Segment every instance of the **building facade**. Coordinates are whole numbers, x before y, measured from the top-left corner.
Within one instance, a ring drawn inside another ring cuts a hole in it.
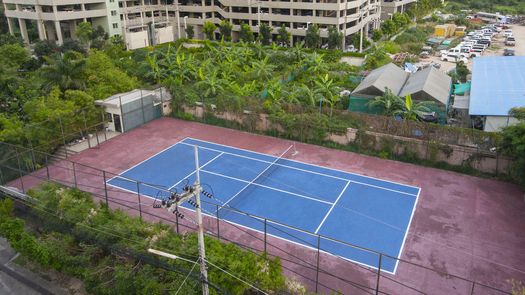
[[[30,43],[29,36],[27,28],[28,22],[32,22],[38,31],[38,39],[43,40],[53,40],[60,44],[67,38],[75,38],[76,25],[81,22],[87,21],[92,23],[96,26],[101,26],[111,35],[121,34],[122,30],[120,23],[120,17],[118,13],[118,0],[8,0],[3,1],[10,33],[14,35],[15,31],[20,33],[25,43]]]
[[[274,28],[273,34],[277,34],[278,28],[284,25],[291,34],[293,43],[303,39],[310,24],[319,25],[321,38],[328,38],[328,27],[335,26],[345,37],[343,43],[348,43],[350,35],[362,32],[365,37],[375,28],[380,26],[381,6],[390,3],[385,0],[176,0],[4,0],[5,11],[11,33],[19,30],[24,40],[29,43],[26,25],[27,21],[36,22],[39,38],[54,40],[61,44],[65,38],[75,38],[75,28],[79,22],[88,21],[96,26],[100,25],[111,35],[122,34],[129,49],[133,49],[172,41],[181,37],[186,37],[185,28],[192,25],[195,33],[194,38],[204,39],[203,26],[207,20],[218,25],[223,20],[229,20],[233,25],[233,39],[237,40],[241,24],[248,24],[254,33],[258,34],[260,24],[267,24]],[[416,0],[403,0],[394,2],[411,2]]]
[[[401,13],[406,12],[408,8],[412,5],[416,5],[417,0],[381,0],[382,2],[381,7],[382,5],[381,14],[381,19],[384,20],[391,18],[394,13]]]

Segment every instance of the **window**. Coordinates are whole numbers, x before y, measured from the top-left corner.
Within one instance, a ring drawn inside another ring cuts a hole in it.
[[[107,112],[106,111],[105,117],[107,121],[111,123],[112,121],[113,123],[113,118],[111,113]]]
[[[112,16],[116,16],[117,15],[117,11],[116,10],[112,10],[111,13]]]
[[[116,29],[118,28],[118,23],[113,23],[113,28]]]
[[[115,0],[111,0],[108,2],[113,3],[114,3]]]

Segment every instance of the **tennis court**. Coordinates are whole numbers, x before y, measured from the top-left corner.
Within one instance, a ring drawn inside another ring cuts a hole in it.
[[[411,186],[309,164],[293,160],[295,149],[291,146],[280,155],[273,156],[190,138],[185,139],[141,162],[108,181],[109,185],[154,198],[166,197],[157,188],[181,191],[182,186],[193,183],[195,178],[194,145],[199,147],[201,182],[205,189],[213,193],[214,199],[205,199],[211,204],[203,204],[203,212],[213,216],[218,215],[221,219],[261,232],[265,230],[263,219],[251,218],[228,208],[232,208],[268,219],[266,231],[273,236],[314,249],[318,246],[324,251],[376,269],[379,262],[377,254],[358,248],[353,248],[330,239],[334,239],[383,253],[395,257],[400,257],[420,191],[418,187]],[[381,270],[395,274],[398,260],[382,257]],[[184,204],[185,208],[192,209],[192,205]],[[326,238],[319,239],[315,234],[319,234]],[[138,184],[127,179],[138,180]],[[224,207],[219,209],[214,204]]]

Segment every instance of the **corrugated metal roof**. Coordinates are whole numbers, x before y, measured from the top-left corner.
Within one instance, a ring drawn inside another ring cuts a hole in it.
[[[469,114],[474,115],[508,116],[508,111],[514,107],[525,107],[525,57],[521,56],[510,57],[502,56],[496,57],[481,57],[473,59],[472,82],[470,97]]]
[[[428,67],[410,75],[407,81],[400,92],[400,96],[403,97],[409,94],[413,94],[422,91],[441,103],[447,105],[450,94],[451,82],[452,82],[451,77],[431,66]]]
[[[406,80],[408,75],[404,70],[398,67],[394,63],[390,63],[372,71],[361,83],[352,93],[357,93],[366,94],[366,90],[372,87],[384,92],[385,88],[390,89],[394,94],[398,94]]]

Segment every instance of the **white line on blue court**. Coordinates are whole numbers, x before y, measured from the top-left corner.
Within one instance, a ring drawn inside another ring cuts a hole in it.
[[[295,193],[280,189],[264,185],[258,183],[252,182],[237,178],[213,172],[207,170],[201,169],[201,172],[207,173],[225,178],[231,179],[234,180],[245,183],[249,185],[253,185],[265,188],[272,190],[281,192],[299,197],[311,200],[318,202],[327,204],[332,205],[333,203],[315,198],[310,197]],[[229,199],[231,199],[235,197],[234,195],[233,197]],[[226,205],[227,202],[223,204]]]
[[[168,190],[170,190],[178,185],[183,181],[187,179],[197,171],[193,170],[191,173],[184,177],[176,183],[175,184],[168,188]],[[224,153],[222,152],[216,156],[204,164],[205,165],[200,166],[200,170],[212,162],[216,159],[223,155]]]
[[[345,186],[335,201],[330,208],[315,231],[316,235],[320,229],[331,212],[337,203],[344,193],[351,182],[352,181],[347,181],[346,185]]]
[[[272,164],[275,165],[295,170],[317,175],[328,177],[344,181],[348,181],[348,179],[335,176],[318,172],[313,171],[300,168],[277,163]],[[220,152],[237,157],[244,158],[269,164],[273,163],[272,162],[242,155],[237,154],[219,150],[207,147],[199,146],[201,148],[213,151]],[[370,184],[352,180],[353,182],[368,186],[399,193],[412,196],[416,196],[417,195],[405,192],[387,188],[380,186]],[[361,177],[375,179],[368,176],[362,176],[354,174],[348,172],[340,171],[346,173],[359,176]],[[181,144],[192,146],[195,146],[186,142],[181,142]],[[294,161],[306,165],[310,165],[314,166],[316,165]],[[330,168],[322,167],[320,168],[328,169],[337,170]],[[285,158],[285,160],[289,161],[293,161],[293,160]],[[408,185],[398,184],[401,185],[406,186]],[[232,147],[231,147],[233,149],[237,149]],[[387,180],[383,182],[388,182]],[[272,156],[266,155],[272,157]]]
[[[318,167],[324,169],[329,169],[357,176],[362,177],[378,180],[384,182],[390,183],[412,188],[419,189],[419,187],[414,186],[393,181],[387,180],[382,179],[370,176],[363,175],[342,170],[334,168],[326,167],[318,165],[291,159],[285,159],[292,162]],[[193,137],[186,137],[179,143],[185,143],[184,140],[192,140],[225,147],[229,148],[248,152],[265,156],[274,157],[270,155],[254,151],[251,151],[246,149],[229,146],[204,140],[192,138]]]

